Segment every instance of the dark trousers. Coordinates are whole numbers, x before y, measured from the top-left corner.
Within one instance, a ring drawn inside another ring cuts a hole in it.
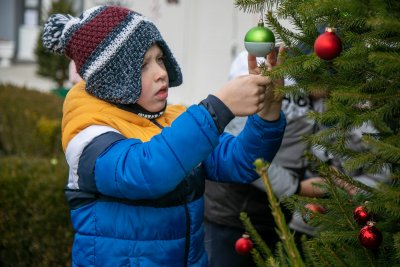
[[[255,266],[252,259],[251,255],[245,256],[239,255],[235,250],[235,242],[241,237],[243,233],[243,229],[229,227],[220,225],[205,221],[205,248],[208,254],[208,261],[209,259],[208,267],[222,267],[226,266],[233,267],[246,267]]]
[[[205,248],[208,254],[209,267],[255,267],[251,254],[244,256],[238,254],[235,250],[235,244],[238,239],[242,237],[244,230],[242,229],[216,224],[206,220],[205,223]],[[269,233],[260,233],[259,233],[272,251],[274,251],[276,242],[279,240],[275,232]]]

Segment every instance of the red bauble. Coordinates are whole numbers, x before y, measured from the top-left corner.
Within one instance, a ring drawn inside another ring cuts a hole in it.
[[[326,32],[322,34],[315,40],[314,47],[314,51],[319,58],[326,60],[331,60],[337,57],[341,53],[342,49],[342,43],[340,39],[335,33],[335,29],[333,28],[326,28]]]
[[[305,205],[305,208],[308,210],[303,214],[303,218],[305,222],[309,222],[310,220],[314,218],[315,214],[314,216],[315,213],[324,214],[326,211],[326,209],[322,206],[318,204],[313,203],[309,203]]]
[[[243,255],[248,255],[249,253],[253,248],[253,244],[249,237],[249,235],[245,234],[243,234],[242,237],[237,240],[235,244],[235,249],[238,254]]]
[[[374,222],[369,221],[366,226],[365,226],[360,230],[358,238],[362,246],[369,249],[374,249],[378,248],[381,243],[383,239],[382,234],[378,228],[376,227]]]
[[[353,213],[354,217],[353,215],[355,221],[362,225],[364,225],[369,221],[371,216],[367,211],[366,207],[364,206],[359,206],[354,209]]]

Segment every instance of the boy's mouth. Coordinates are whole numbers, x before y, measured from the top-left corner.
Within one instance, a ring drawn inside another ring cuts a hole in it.
[[[156,94],[157,97],[162,99],[166,99],[168,96],[168,90],[167,86],[163,86]]]

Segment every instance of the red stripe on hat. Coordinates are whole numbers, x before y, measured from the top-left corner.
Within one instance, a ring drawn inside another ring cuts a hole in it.
[[[78,71],[79,71],[87,59],[96,48],[104,39],[110,32],[112,32],[119,23],[124,20],[130,11],[128,9],[120,7],[107,7],[96,16],[77,30],[71,38],[66,48],[66,54],[75,61],[76,67]]]

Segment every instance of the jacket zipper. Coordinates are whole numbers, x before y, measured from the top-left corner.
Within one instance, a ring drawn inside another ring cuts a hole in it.
[[[188,265],[188,259],[190,244],[190,228],[191,222],[188,206],[186,201],[184,205],[185,210],[186,224],[186,233],[185,250],[184,263],[184,267],[187,267]]]

